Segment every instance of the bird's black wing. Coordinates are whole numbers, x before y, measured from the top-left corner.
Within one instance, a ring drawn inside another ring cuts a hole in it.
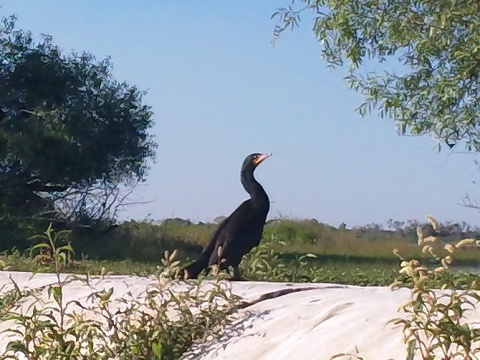
[[[217,235],[215,246],[210,256],[209,265],[216,264],[220,264],[220,259],[225,259],[228,266],[239,262],[243,256],[255,246],[258,245],[263,229],[263,222],[259,222],[255,213],[252,209],[252,205],[250,200],[246,200],[230,215],[229,220]]]
[[[203,270],[208,268],[209,263],[212,253],[216,253],[216,244],[220,235],[225,227],[229,221],[230,216],[220,223],[218,227],[212,236],[209,242],[202,252],[197,260],[182,269],[181,272],[185,276],[186,273],[186,278],[196,278]]]
[[[219,237],[221,238],[221,234],[229,222],[231,218],[232,214],[221,222],[213,234],[209,242],[205,248],[203,250],[201,256],[206,258],[206,260],[210,258],[213,252],[216,252],[217,245]]]
[[[225,268],[231,265],[237,266],[243,256],[259,243],[263,230],[266,214],[262,217],[253,207],[250,199],[245,201],[228,217],[220,224],[208,243],[197,260],[193,263],[183,269],[187,272],[189,278],[196,278],[201,271],[215,264]]]

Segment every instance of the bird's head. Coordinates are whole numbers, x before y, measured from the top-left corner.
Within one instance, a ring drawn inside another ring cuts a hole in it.
[[[242,172],[245,171],[254,171],[256,167],[260,164],[266,159],[273,155],[272,154],[272,153],[265,154],[259,153],[253,153],[249,155],[245,158],[245,159],[242,166]]]

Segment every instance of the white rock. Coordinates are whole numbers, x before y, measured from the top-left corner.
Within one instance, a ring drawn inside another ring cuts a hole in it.
[[[239,283],[235,283],[233,288],[235,293],[252,300],[262,294],[283,289],[306,289],[301,291],[283,295],[269,300],[265,300],[243,310],[244,317],[235,323],[231,335],[227,332],[221,340],[211,343],[206,351],[204,346],[195,347],[186,359],[236,359],[241,360],[260,359],[264,360],[297,359],[329,359],[334,355],[341,353],[355,354],[358,348],[358,355],[369,360],[406,359],[406,347],[402,340],[402,330],[386,322],[400,315],[397,311],[398,306],[406,302],[409,296],[409,291],[401,290],[393,292],[387,287],[360,287],[329,284]],[[354,359],[355,357],[346,356],[341,359]]]

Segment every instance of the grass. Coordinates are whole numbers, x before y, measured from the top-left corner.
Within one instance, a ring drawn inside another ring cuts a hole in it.
[[[319,223],[314,220],[278,219],[269,221],[265,229],[261,246],[248,255],[240,265],[246,280],[269,281],[327,282],[357,285],[389,285],[396,276],[400,260],[391,250],[396,249],[406,258],[418,258],[430,262],[429,254],[423,254],[416,238],[404,233],[373,230],[340,229]],[[87,238],[89,233],[74,233],[71,239],[73,246],[77,251],[63,271],[74,273],[139,275],[143,276],[157,273],[159,263],[165,250],[171,252],[178,248],[178,258],[186,262],[196,257],[207,243],[216,226],[215,224],[192,223],[181,219],[170,219],[160,224],[130,221],[124,223],[106,235]],[[42,256],[38,251],[32,254],[13,250],[0,255],[0,268],[16,271],[37,271],[54,272],[52,264],[42,262]],[[478,252],[467,249],[458,249],[456,256],[456,265],[465,267],[478,265],[480,258]],[[433,246],[440,256],[446,256],[444,242]]]
[[[154,274],[158,272],[158,263],[148,263],[129,260],[130,259],[116,261],[108,260],[84,260],[75,260],[64,267],[63,271],[67,273],[99,275],[105,274],[116,275],[129,275],[146,276]],[[15,271],[36,272],[40,271],[48,273],[54,273],[55,269],[52,264],[39,263],[35,258],[27,255],[23,255],[17,252],[0,254],[0,269],[3,270]]]
[[[430,255],[422,253],[422,249],[417,244],[417,238],[404,233],[380,231],[376,229],[366,231],[339,229],[311,220],[277,219],[269,221],[265,229],[261,245],[245,257],[241,264],[242,274],[246,280],[257,281],[302,282],[324,282],[368,286],[387,286],[392,283],[398,274],[398,268],[401,262],[392,250],[396,249],[405,258],[423,259],[427,264],[431,262]],[[96,239],[90,238],[81,245],[87,233],[73,234],[72,241],[75,249],[80,249],[65,266],[62,271],[72,273],[97,275],[104,274],[148,276],[158,273],[160,261],[165,250],[171,252],[178,248],[178,258],[185,263],[195,258],[208,241],[217,225],[200,223],[196,224],[180,219],[171,219],[160,224],[130,221],[124,223],[107,235]],[[38,250],[34,253],[15,251],[8,251],[0,255],[0,269],[16,271],[33,271],[54,272],[55,269],[49,261],[42,261],[44,255]],[[480,258],[478,251],[461,248],[456,251],[455,265],[465,268],[478,266]],[[439,256],[446,256],[445,241],[433,245]]]
[[[268,244],[262,244],[244,258],[241,264],[242,275],[249,281],[304,282],[333,283],[346,284],[362,286],[389,286],[398,276],[398,270],[401,261],[396,257],[388,258],[382,258],[341,255],[279,253]],[[148,276],[157,274],[161,268],[160,261],[154,262],[143,262],[128,260],[115,261],[109,260],[97,260],[82,259],[71,261],[63,265],[62,272],[66,273],[100,275],[125,275]],[[23,255],[16,251],[0,255],[0,269],[12,271],[27,271],[52,273],[56,271],[54,263],[43,260],[37,256]],[[206,278],[213,279],[216,277],[211,275]]]
[[[254,281],[293,281],[295,269],[297,269],[297,281],[302,281],[301,277],[305,276],[303,281],[324,282],[335,282],[370,285],[364,281],[366,277],[372,279],[372,285],[388,284],[389,280],[393,278],[399,266],[395,265],[370,262],[363,263],[349,262],[343,259],[335,260],[331,259],[325,262],[320,259],[304,257],[300,266],[295,262],[303,255],[293,254],[280,254],[272,253],[270,249],[263,247],[254,251],[242,262],[241,266],[248,279]],[[62,271],[66,273],[100,275],[104,274],[115,275],[128,275],[147,276],[156,274],[159,270],[159,262],[155,263],[138,262],[126,259],[121,261],[95,260],[78,260],[66,265]],[[50,273],[55,272],[55,267],[51,264],[39,263],[34,257],[23,255],[17,252],[0,255],[0,269],[12,271],[40,271]],[[268,264],[281,263],[280,271],[273,276],[266,267],[267,272],[263,275],[255,270],[261,270],[265,264],[269,256]],[[385,276],[384,281],[380,281],[381,276]]]

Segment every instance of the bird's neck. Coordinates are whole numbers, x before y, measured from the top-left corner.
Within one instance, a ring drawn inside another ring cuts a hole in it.
[[[250,196],[253,202],[268,202],[269,200],[267,195],[265,191],[259,182],[255,178],[252,172],[245,171],[245,172],[241,171],[241,181],[244,188]]]

